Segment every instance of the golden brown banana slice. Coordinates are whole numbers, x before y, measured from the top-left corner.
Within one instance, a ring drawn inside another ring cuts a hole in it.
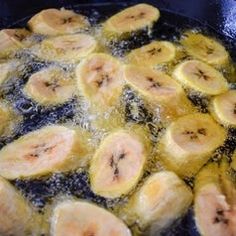
[[[186,177],[191,176],[197,173],[203,165],[207,162],[211,155],[213,151],[223,143],[226,137],[226,131],[212,119],[210,115],[206,114],[196,114],[198,113],[184,116],[179,118],[170,125],[167,129],[161,140],[160,150],[160,157],[165,166],[169,169],[175,171],[178,175]]]
[[[228,85],[226,80],[222,74],[218,71],[212,67],[200,61],[196,60],[190,60],[181,63],[177,66],[173,73],[173,76],[185,86],[200,92],[207,95],[215,95],[226,92],[228,89]]]
[[[78,14],[71,10],[67,10],[62,8],[63,9],[57,10],[59,9],[47,9],[40,12],[31,18],[28,23],[29,28],[35,33],[39,34],[57,36],[55,35],[70,34],[75,33],[81,31],[81,30],[86,28],[90,25],[88,21],[85,16]]]
[[[112,133],[103,140],[91,161],[90,170],[89,170],[91,185],[92,190],[97,194],[104,197],[113,198],[119,197],[124,194],[126,194],[135,186],[142,175],[144,166],[146,159],[147,151],[144,144],[138,135],[132,132],[124,130],[120,130]]]
[[[0,235],[9,236],[13,235],[22,236],[27,235],[27,231],[29,233],[30,228],[33,215],[33,211],[29,205],[20,194],[14,188],[14,187],[0,176]]]
[[[194,208],[196,224],[201,234],[205,236],[226,236],[230,235],[235,236],[236,234],[236,190],[235,186],[226,173],[226,169],[224,168],[218,167],[216,163],[211,163],[202,169],[197,176],[195,186],[195,195]]]
[[[102,53],[96,53],[98,54],[93,54],[89,56],[80,63],[76,69],[76,73],[78,85],[78,88],[81,92],[90,102],[90,103],[105,109],[110,106],[112,106],[117,103],[122,91],[123,85],[123,76],[121,64],[118,60],[109,55]]]
[[[114,215],[108,211],[91,203],[79,200],[77,201],[68,200],[58,204],[55,208],[53,214],[51,222],[51,235],[54,236],[102,236],[131,236],[131,233],[127,226],[118,218]]]
[[[211,110],[213,115],[216,119],[218,121],[222,124],[227,126],[231,126],[236,127],[236,90],[231,90],[223,94],[217,96],[212,99]]]
[[[77,168],[82,162],[87,153],[87,149],[81,134],[71,129],[57,125],[51,125],[29,133],[12,142],[1,149],[0,154],[0,175],[8,179],[13,179],[25,177],[40,176],[48,174],[52,172],[60,171],[64,171]]]
[[[130,7],[114,15],[105,22],[103,26],[103,30],[106,36],[113,36],[117,37],[124,36],[131,33],[131,32],[136,31],[142,29],[146,27],[150,27],[152,26],[154,22],[158,20],[160,16],[160,13],[158,9],[150,5],[146,4],[139,4]]]
[[[182,44],[190,55],[196,58],[212,65],[222,65],[227,63],[229,59],[229,55],[223,46],[215,40],[211,38],[205,36],[199,33],[187,32],[184,37],[181,41]]]
[[[57,105],[62,104],[66,102],[71,99],[75,95],[76,91],[76,85],[72,77],[62,69],[54,66],[52,66],[47,68],[33,74],[30,77],[24,88],[24,93],[29,97],[38,103],[42,105]]]
[[[43,40],[41,44],[41,46],[38,53],[38,56],[42,58],[47,60],[67,62],[77,62],[83,58],[87,56],[96,50],[97,46],[97,42],[96,41],[92,36],[85,34],[75,34],[71,35],[67,35],[59,36]]]
[[[175,51],[175,46],[171,43],[167,41],[155,41],[151,43],[146,45],[145,45],[140,48],[132,50],[127,56],[127,59],[129,63],[141,66],[154,66],[158,64],[165,63],[169,62],[175,58],[176,50]]]
[[[10,55],[11,53],[15,53],[18,49],[22,48],[27,45],[24,45],[24,40],[25,40],[28,35],[29,37],[30,32],[25,29],[4,29],[0,31],[0,58],[6,57]]]
[[[174,172],[166,171],[162,171],[152,175],[147,178],[141,188],[133,196],[128,204],[128,208],[129,214],[137,216],[136,221],[141,229],[145,229],[148,227],[149,235],[159,235],[160,231],[164,228],[170,225],[174,221],[180,217],[186,212],[192,201],[192,193],[190,189]]]

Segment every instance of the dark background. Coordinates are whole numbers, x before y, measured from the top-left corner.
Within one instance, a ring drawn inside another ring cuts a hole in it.
[[[141,2],[146,2],[151,3],[156,6],[163,10],[169,10],[192,18],[197,19],[205,24],[209,24],[211,26],[217,31],[222,34],[230,37],[236,40],[236,0],[164,0],[148,1],[142,0],[144,1],[125,1],[131,4]],[[0,0],[0,26],[1,28],[9,26],[13,22],[25,17],[32,15],[42,9],[53,7],[58,7],[75,5],[82,4],[105,4],[110,1],[104,0],[37,0]],[[113,0],[112,3],[122,4],[122,1]]]

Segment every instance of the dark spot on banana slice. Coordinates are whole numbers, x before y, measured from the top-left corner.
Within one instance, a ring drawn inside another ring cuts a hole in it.
[[[229,221],[225,216],[224,214],[224,210],[220,209],[216,209],[216,216],[213,220],[214,225],[215,224],[222,223],[226,225],[228,225]]]
[[[134,19],[135,21],[141,19],[145,17],[143,16],[147,15],[143,12],[141,12],[137,15],[135,15],[127,16],[126,19]]]
[[[235,102],[233,110],[233,114],[236,115],[236,104]]]
[[[25,35],[18,33],[14,33],[14,37],[18,39],[16,40],[22,41],[25,37]]]
[[[127,153],[122,152],[122,153],[117,156],[119,157],[115,157],[112,153],[112,155],[110,159],[110,166],[113,170],[114,177],[113,175],[113,181],[117,180],[119,177],[119,170],[118,165],[120,161],[121,160],[125,158],[126,154]]]
[[[24,158],[31,160],[37,158],[39,158],[41,155],[42,154],[52,151],[56,146],[56,145],[51,146],[47,146],[45,143],[41,143],[43,144],[36,145],[32,147],[35,150],[31,153],[29,154]]]
[[[202,80],[208,81],[210,78],[207,74],[200,69],[197,69],[197,72],[193,73],[200,79],[204,79]]]
[[[105,85],[105,86],[112,80],[112,76],[111,78],[108,74],[103,74],[102,76],[101,74],[101,79],[94,82],[96,83],[98,88],[100,88]]]
[[[215,49],[206,45],[206,52],[208,55],[213,54],[214,50]]]
[[[150,89],[154,88],[157,89],[161,87],[161,84],[158,82],[154,81],[154,79],[150,77],[147,77],[147,79],[151,84],[149,88]]]
[[[151,56],[152,56],[161,52],[163,50],[160,48],[154,48],[147,51]]]
[[[183,132],[182,134],[187,135],[189,136],[191,140],[194,140],[199,139],[199,135],[203,135],[206,136],[206,129],[202,128],[200,129],[198,129],[197,132],[192,131],[188,131],[188,130]]]
[[[73,17],[67,17],[69,18],[62,19],[62,24],[68,24],[73,22]]]
[[[44,85],[49,88],[50,88],[54,93],[59,86],[60,88],[60,85],[59,85],[57,80],[55,80],[51,82],[45,82]]]

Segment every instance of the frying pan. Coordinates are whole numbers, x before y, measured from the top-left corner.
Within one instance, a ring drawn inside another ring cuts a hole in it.
[[[100,0],[89,1],[83,0],[79,1],[73,0],[39,0],[30,2],[27,0],[0,0],[0,28],[17,27],[23,27],[29,18],[36,13],[43,9],[52,7],[56,8],[65,7],[81,13],[92,18],[91,23],[95,24],[102,21],[106,18],[126,7],[141,2],[149,3],[157,7],[161,10],[161,18],[155,26],[152,35],[141,34],[140,36],[116,46],[120,47],[119,51],[121,54],[127,51],[140,46],[149,42],[153,39],[162,39],[173,40],[173,36],[178,38],[183,30],[195,28],[199,29],[208,34],[216,37],[221,40],[229,51],[234,62],[236,62],[236,0],[173,0],[139,1],[118,1],[114,0],[109,2]],[[36,207],[38,211],[43,213],[45,204],[50,201],[55,195],[71,195],[87,199],[108,208],[112,208],[114,204],[119,204],[119,200],[111,201],[97,196],[90,190],[87,175],[84,171],[79,171],[67,174],[55,174],[44,179],[28,180],[17,180],[12,182]],[[17,80],[13,77],[11,82],[7,91],[3,91],[6,99],[11,100],[16,110],[23,116],[23,120],[16,132],[10,137],[0,138],[0,148],[22,135],[28,132],[36,129],[49,123],[61,122],[73,119],[76,100],[55,108],[46,110],[24,97],[20,89],[23,85],[22,80]],[[163,233],[162,236],[195,236],[199,235],[196,229],[193,218],[192,209],[186,215]],[[27,73],[21,75],[26,79],[32,73],[44,67],[46,63],[31,57],[26,67]],[[235,138],[226,143],[228,153],[231,154],[236,146],[236,134],[235,130],[230,130],[231,134]],[[148,117],[147,111],[143,108],[144,117]],[[143,121],[141,117],[140,120],[132,121],[139,123]],[[133,99],[132,94],[128,99]]]

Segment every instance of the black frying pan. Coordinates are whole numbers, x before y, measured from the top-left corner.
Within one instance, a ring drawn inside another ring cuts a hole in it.
[[[154,27],[154,33],[150,36],[144,33],[131,40],[127,40],[126,44],[118,45],[121,54],[127,51],[140,46],[149,42],[153,39],[163,39],[172,40],[173,36],[179,37],[183,30],[196,28],[223,41],[226,47],[230,52],[232,59],[236,61],[236,0],[173,0],[159,0],[157,1],[143,1],[148,2],[157,7],[161,10],[161,18]],[[81,1],[69,0],[65,1],[47,0],[41,0],[29,2],[28,0],[0,0],[0,28],[15,27],[23,27],[29,18],[42,9],[53,7],[64,7],[73,9],[92,18],[92,24],[100,22],[111,15],[128,6],[142,1],[126,1],[127,2],[113,1],[108,2],[102,1]],[[25,196],[43,213],[45,204],[50,201],[55,195],[64,194],[73,195],[81,198],[85,198],[108,208],[114,206],[114,201],[109,201],[92,193],[89,187],[88,178],[86,172],[79,172],[67,174],[57,174],[42,180],[17,180],[12,183],[22,191]],[[12,77],[12,83],[9,84],[8,90],[4,92],[5,99],[11,100],[19,113],[23,115],[23,120],[19,127],[14,135],[0,140],[0,148],[23,134],[48,124],[73,119],[76,100],[53,109],[42,109],[24,96],[20,89],[23,85],[23,80],[16,80]],[[163,233],[163,236],[197,236],[198,235],[193,219],[192,210],[190,210],[181,220],[177,222],[169,229]],[[31,57],[26,67],[27,73],[22,73],[22,77],[26,80],[29,75],[47,65],[47,63]],[[227,151],[232,152],[236,145],[236,138],[227,143],[228,148]],[[143,117],[148,117],[147,111],[143,110]],[[230,132],[236,137],[236,132],[232,129]]]

